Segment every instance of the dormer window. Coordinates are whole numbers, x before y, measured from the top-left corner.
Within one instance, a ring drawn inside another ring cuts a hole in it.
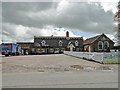
[[[44,40],[41,42],[42,46],[45,46],[46,42]]]
[[[63,43],[60,39],[59,44],[59,46],[62,46]]]
[[[79,42],[77,41],[75,41],[75,46],[78,46]]]

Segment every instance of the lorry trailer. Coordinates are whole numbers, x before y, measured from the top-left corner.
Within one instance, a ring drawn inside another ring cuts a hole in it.
[[[21,54],[21,50],[22,50],[20,45],[19,44],[11,43],[3,43],[1,44],[2,50],[1,48],[2,55],[8,56],[10,55],[17,56],[15,55],[20,55]]]

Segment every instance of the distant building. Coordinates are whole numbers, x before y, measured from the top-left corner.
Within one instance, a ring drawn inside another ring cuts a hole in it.
[[[83,50],[83,37],[69,37],[69,33],[67,30],[66,35],[66,37],[60,36],[62,37],[52,36],[54,35],[50,36],[37,36],[39,37],[35,36],[34,37],[34,49],[35,47],[34,53],[63,53],[64,50],[69,51],[78,51],[78,52]]]
[[[29,54],[33,53],[32,52],[32,48],[34,48],[34,42],[17,42],[17,44],[20,44],[23,50],[24,55]]]
[[[34,36],[34,42],[19,42],[16,44],[20,44],[24,52],[24,54],[47,54],[51,53],[49,54],[56,53],[63,53],[63,51],[75,51],[80,52],[84,51],[89,52],[108,52],[112,49],[114,49],[114,42],[110,39],[104,34],[99,35],[94,37],[89,38],[84,41],[83,42],[83,37],[69,37],[69,33],[67,30],[66,35],[67,36],[52,36],[54,35],[50,36]]]
[[[84,42],[84,51],[86,51],[90,52],[88,51],[93,52],[109,52],[111,48],[112,50],[114,47],[114,42],[110,39],[104,34],[102,34],[100,35],[86,39]]]
[[[58,36],[60,37],[56,36],[51,35],[53,36],[34,36],[34,41],[33,43],[27,42],[19,42],[16,44],[20,44],[23,50],[24,50],[24,54],[41,54],[56,53],[63,53],[63,51],[78,51],[78,52],[83,50],[83,37],[69,37],[69,33],[67,30],[66,35],[67,36]]]

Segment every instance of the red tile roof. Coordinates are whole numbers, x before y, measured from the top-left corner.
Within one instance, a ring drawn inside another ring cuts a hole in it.
[[[102,35],[100,35],[93,37],[89,38],[84,41],[84,45],[93,43],[96,39],[100,37]]]

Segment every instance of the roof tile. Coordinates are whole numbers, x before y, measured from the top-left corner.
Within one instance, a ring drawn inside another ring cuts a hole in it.
[[[89,38],[84,41],[84,45],[93,43],[97,38],[101,36],[102,35],[100,35],[93,37]]]

